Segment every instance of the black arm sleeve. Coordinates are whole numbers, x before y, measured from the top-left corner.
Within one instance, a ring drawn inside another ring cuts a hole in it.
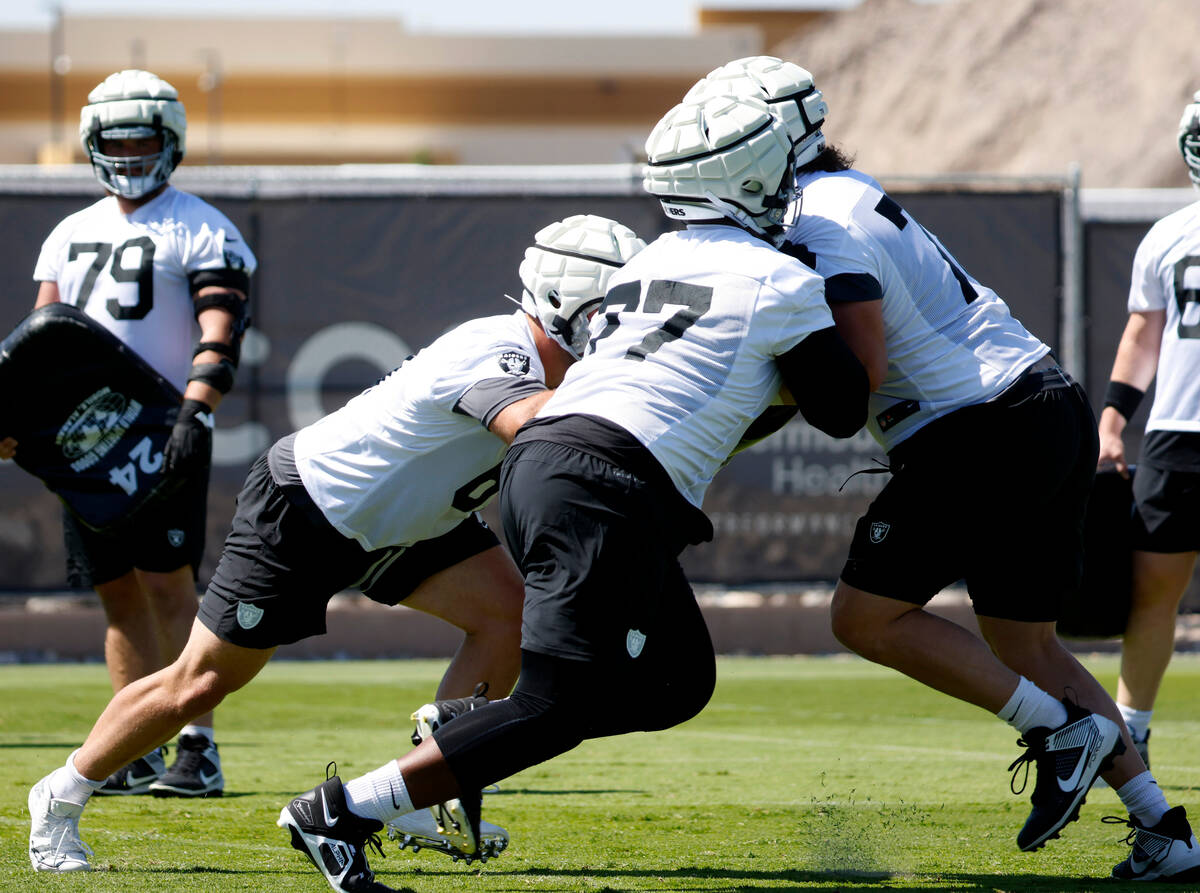
[[[849,347],[838,334],[834,326],[810,334],[792,349],[776,358],[785,383],[795,399],[800,412],[808,423],[834,437],[843,438],[852,436],[865,424],[868,409],[869,383],[866,370]]]

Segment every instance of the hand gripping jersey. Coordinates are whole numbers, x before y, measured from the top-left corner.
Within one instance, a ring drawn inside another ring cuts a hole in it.
[[[496,492],[505,443],[486,428],[505,406],[545,389],[545,373],[523,310],[510,315],[487,317],[462,324],[432,343],[376,384],[333,413],[296,433],[294,460],[305,490],[332,525],[367,550],[409,544],[441,535],[487,503]]]
[[[59,222],[44,243],[32,278],[57,283],[62,302],[77,307],[112,332],[176,388],[183,392],[191,369],[195,322],[192,295],[204,285],[221,285],[247,292],[249,275],[255,270],[256,259],[231,222],[220,212],[196,196],[168,187],[159,195],[127,216],[121,213],[115,197],[109,196]]]
[[[181,394],[113,335],[76,308],[58,302],[36,309],[0,345],[0,417],[7,427],[2,436],[13,436],[20,444],[14,461],[56,493],[85,525],[93,529],[109,529],[157,497],[166,496],[183,481],[163,473],[163,451],[183,399]]]
[[[698,226],[660,237],[613,275],[604,304],[591,321],[588,354],[572,368],[538,416],[584,414],[604,418],[626,430],[650,451],[688,502],[699,508],[708,484],[748,427],[777,393],[782,379],[774,358],[795,346],[810,333],[833,325],[818,275],[759,239],[733,226]]]
[[[1149,231],[1140,244],[1135,256],[1128,302],[1129,312],[1165,310],[1166,314],[1157,370],[1155,396],[1145,430],[1200,432],[1200,202],[1196,202],[1159,220]]]
[[[887,451],[933,420],[954,410],[991,399],[1011,384],[1029,366],[1050,350],[1013,317],[1000,296],[967,275],[939,241],[889,197],[873,179],[856,171],[809,174],[798,179],[798,214],[794,214],[785,249],[814,267],[826,280],[829,301],[880,299],[889,365],[884,382],[871,396],[867,428]]]

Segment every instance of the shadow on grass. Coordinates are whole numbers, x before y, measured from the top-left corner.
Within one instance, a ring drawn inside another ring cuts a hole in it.
[[[320,874],[313,870],[308,871],[249,869],[231,869],[200,865],[186,867],[142,867],[134,869],[119,869],[108,866],[97,866],[96,873],[108,873],[125,875],[142,874],[154,876],[181,876],[210,875],[224,877],[231,877],[253,876],[257,877],[272,876],[279,878],[294,878],[299,887],[294,887],[290,881],[282,889],[292,890],[308,886],[307,881],[314,878],[320,879]],[[418,893],[408,886],[393,887],[388,886],[395,893]]]
[[[583,788],[559,789],[540,789],[518,788],[509,789],[501,788],[497,790],[484,791],[488,797],[515,794],[535,796],[550,796],[580,794],[643,794],[647,792],[643,789],[605,789]]]
[[[502,872],[489,867],[486,874],[494,881],[499,877],[519,878],[610,879],[617,881],[616,885],[586,888],[597,893],[612,893],[627,889],[645,890],[642,885],[626,888],[619,885],[620,878],[657,878],[681,883],[680,889],[706,889],[695,882],[720,881],[711,889],[758,890],[792,889],[801,886],[838,890],[887,890],[893,893],[915,893],[932,890],[983,891],[1054,891],[1064,893],[1091,891],[1118,883],[1110,878],[1091,878],[1081,879],[1047,875],[946,873],[932,876],[926,881],[919,876],[867,871],[796,870],[762,871],[689,867],[659,870],[631,869],[569,869],[531,868]],[[461,870],[432,870],[421,868],[419,875],[441,877],[462,876]],[[1151,884],[1137,887],[1139,891],[1161,888],[1179,890],[1178,886]],[[378,873],[377,880],[386,884],[392,879],[386,869]],[[579,890],[581,885],[573,882],[562,890]],[[511,889],[525,889],[529,884],[517,882]]]

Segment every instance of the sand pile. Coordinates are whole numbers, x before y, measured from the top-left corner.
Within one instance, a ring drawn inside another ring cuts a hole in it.
[[[832,141],[855,154],[859,168],[880,176],[977,172],[1022,175],[1062,174],[1072,160],[1081,164],[1084,187],[1182,187],[1189,184],[1174,138],[1182,108],[1200,85],[1200,3],[1195,0],[957,0],[936,4],[918,4],[908,0],[866,0],[859,6],[834,16],[777,51],[812,71],[831,108],[826,131]]]

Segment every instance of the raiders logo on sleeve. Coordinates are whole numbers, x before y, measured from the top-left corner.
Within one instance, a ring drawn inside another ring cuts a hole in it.
[[[499,356],[499,364],[501,369],[506,373],[515,376],[523,376],[528,374],[530,367],[530,356],[516,351],[507,351]]]

